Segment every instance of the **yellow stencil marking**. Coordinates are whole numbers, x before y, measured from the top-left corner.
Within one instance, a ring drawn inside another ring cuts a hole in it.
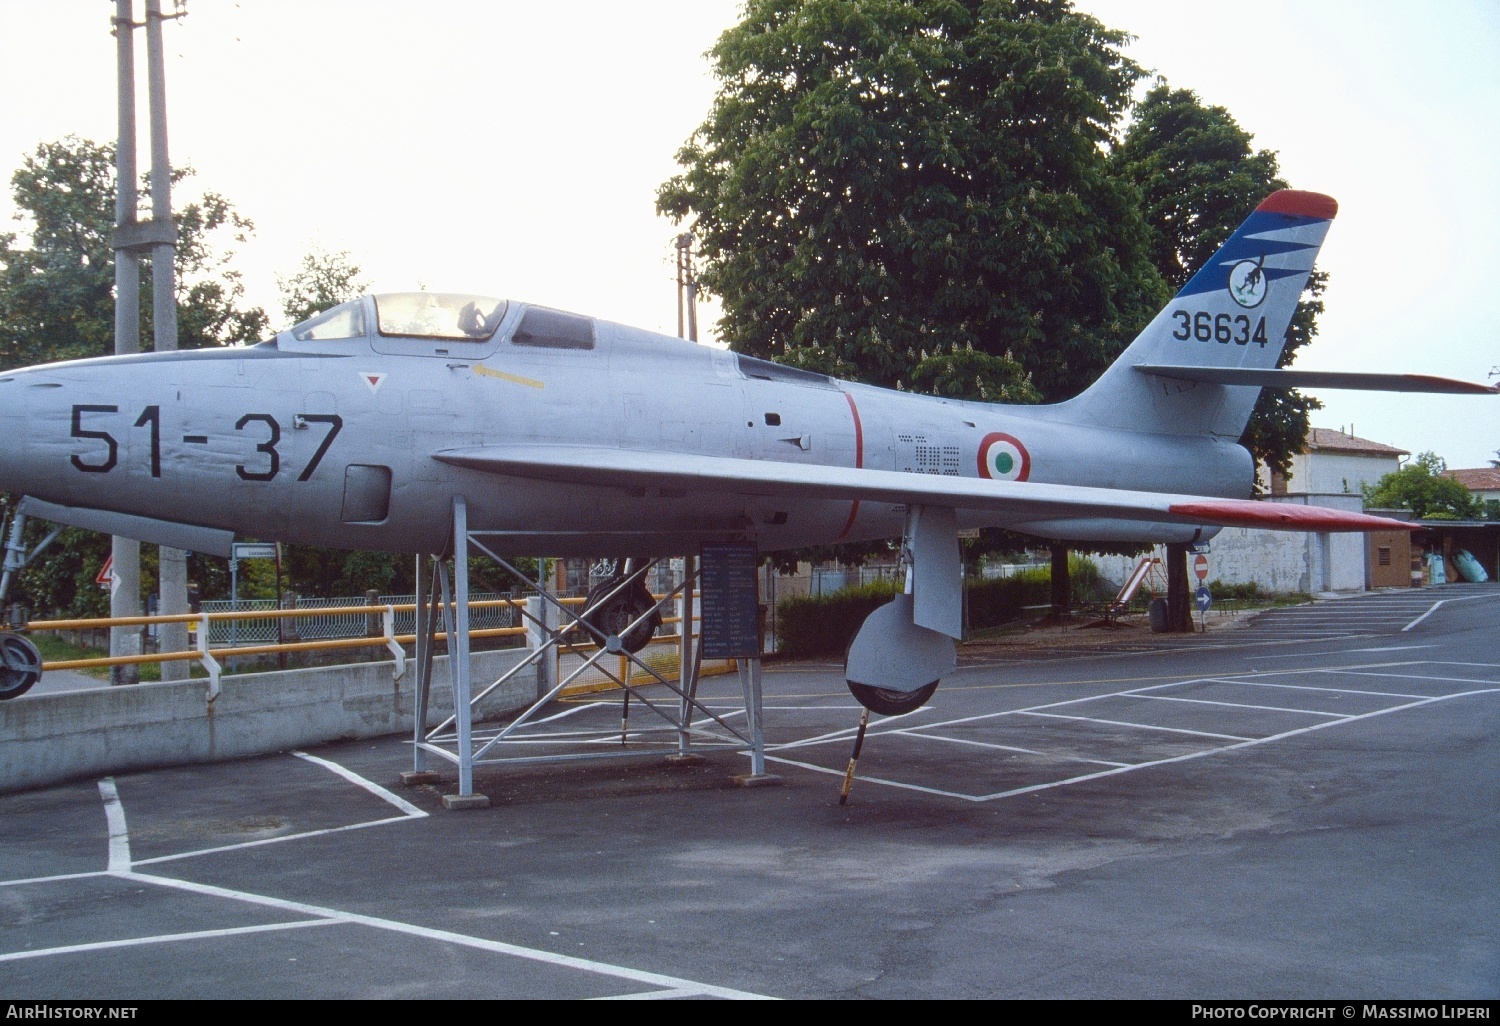
[[[534,388],[541,389],[545,388],[544,382],[503,372],[480,365],[476,365],[473,369],[481,375],[493,377]]]

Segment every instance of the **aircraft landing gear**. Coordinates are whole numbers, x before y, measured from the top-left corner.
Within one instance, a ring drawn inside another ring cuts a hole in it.
[[[35,645],[27,638],[11,633],[0,633],[0,701],[16,698],[24,694],[40,679],[42,659]]]
[[[863,707],[884,716],[896,716],[912,712],[921,707],[932,697],[940,682],[936,680],[911,692],[905,692],[861,684],[845,680],[850,692]]]
[[[623,650],[634,655],[645,648],[663,622],[655,599],[642,579],[638,577],[628,585],[620,586],[629,569],[610,577],[591,588],[586,599],[585,612],[581,620],[590,630],[602,635],[602,640],[618,637]],[[649,612],[650,616],[631,628],[632,624]]]

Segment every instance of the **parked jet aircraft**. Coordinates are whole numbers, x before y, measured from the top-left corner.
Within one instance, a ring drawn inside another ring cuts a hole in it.
[[[1370,530],[1402,526],[1379,518],[1312,507],[1251,501],[1253,460],[1238,442],[1261,386],[1325,385],[1444,391],[1494,391],[1484,386],[1396,375],[1316,374],[1275,369],[1290,319],[1337,205],[1323,194],[1286,190],[1270,195],[1088,391],[1064,403],[1030,407],[991,405],[888,391],[560,311],[488,297],[424,293],[361,296],[250,347],[110,357],[44,365],[0,375],[0,489],[24,494],[23,514],[177,547],[226,555],[234,535],[344,548],[436,553],[451,546],[454,496],[465,496],[469,528],[503,533],[512,552],[630,557],[695,551],[700,544],[752,540],[762,551],[861,539],[904,538],[910,566],[908,593],[870,616],[850,651],[847,676],[859,700],[884,712],[919,706],[954,663],[953,639],[960,634],[959,529],[991,524],[1050,538],[1190,542],[1230,525],[1308,531]],[[21,692],[23,655],[14,637],[0,649],[13,695]]]

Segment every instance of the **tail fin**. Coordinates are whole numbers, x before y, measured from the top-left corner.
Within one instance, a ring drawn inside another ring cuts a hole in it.
[[[1243,432],[1259,393],[1259,387],[1187,381],[1139,370],[1143,366],[1275,369],[1295,308],[1338,205],[1331,197],[1313,192],[1283,190],[1269,195],[1215,254],[1090,388],[1057,410],[1068,419],[1123,430],[1170,434],[1211,435],[1236,440]]]

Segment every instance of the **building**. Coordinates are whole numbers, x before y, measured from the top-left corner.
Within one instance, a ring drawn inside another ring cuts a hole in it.
[[[1302,533],[1232,528],[1222,530],[1208,545],[1209,578],[1228,584],[1257,583],[1265,592],[1290,593],[1348,592],[1377,587],[1410,586],[1414,555],[1420,557],[1421,547],[1414,548],[1406,532],[1385,532],[1369,536],[1351,533]],[[1261,484],[1270,501],[1322,506],[1357,512],[1363,509],[1363,487],[1400,468],[1409,451],[1354,435],[1348,431],[1313,427],[1309,432],[1301,452],[1292,458],[1288,475],[1262,473]],[[1124,580],[1137,560],[1133,557],[1095,557],[1107,579]]]
[[[1474,496],[1482,501],[1500,501],[1500,466],[1468,469],[1454,469],[1443,471],[1442,476],[1455,480],[1466,487]]]
[[[1302,452],[1293,456],[1288,477],[1271,473],[1269,493],[1273,495],[1301,495],[1362,494],[1362,486],[1375,484],[1382,476],[1399,470],[1403,458],[1410,455],[1408,451],[1357,436],[1343,430],[1312,427],[1305,441]]]

